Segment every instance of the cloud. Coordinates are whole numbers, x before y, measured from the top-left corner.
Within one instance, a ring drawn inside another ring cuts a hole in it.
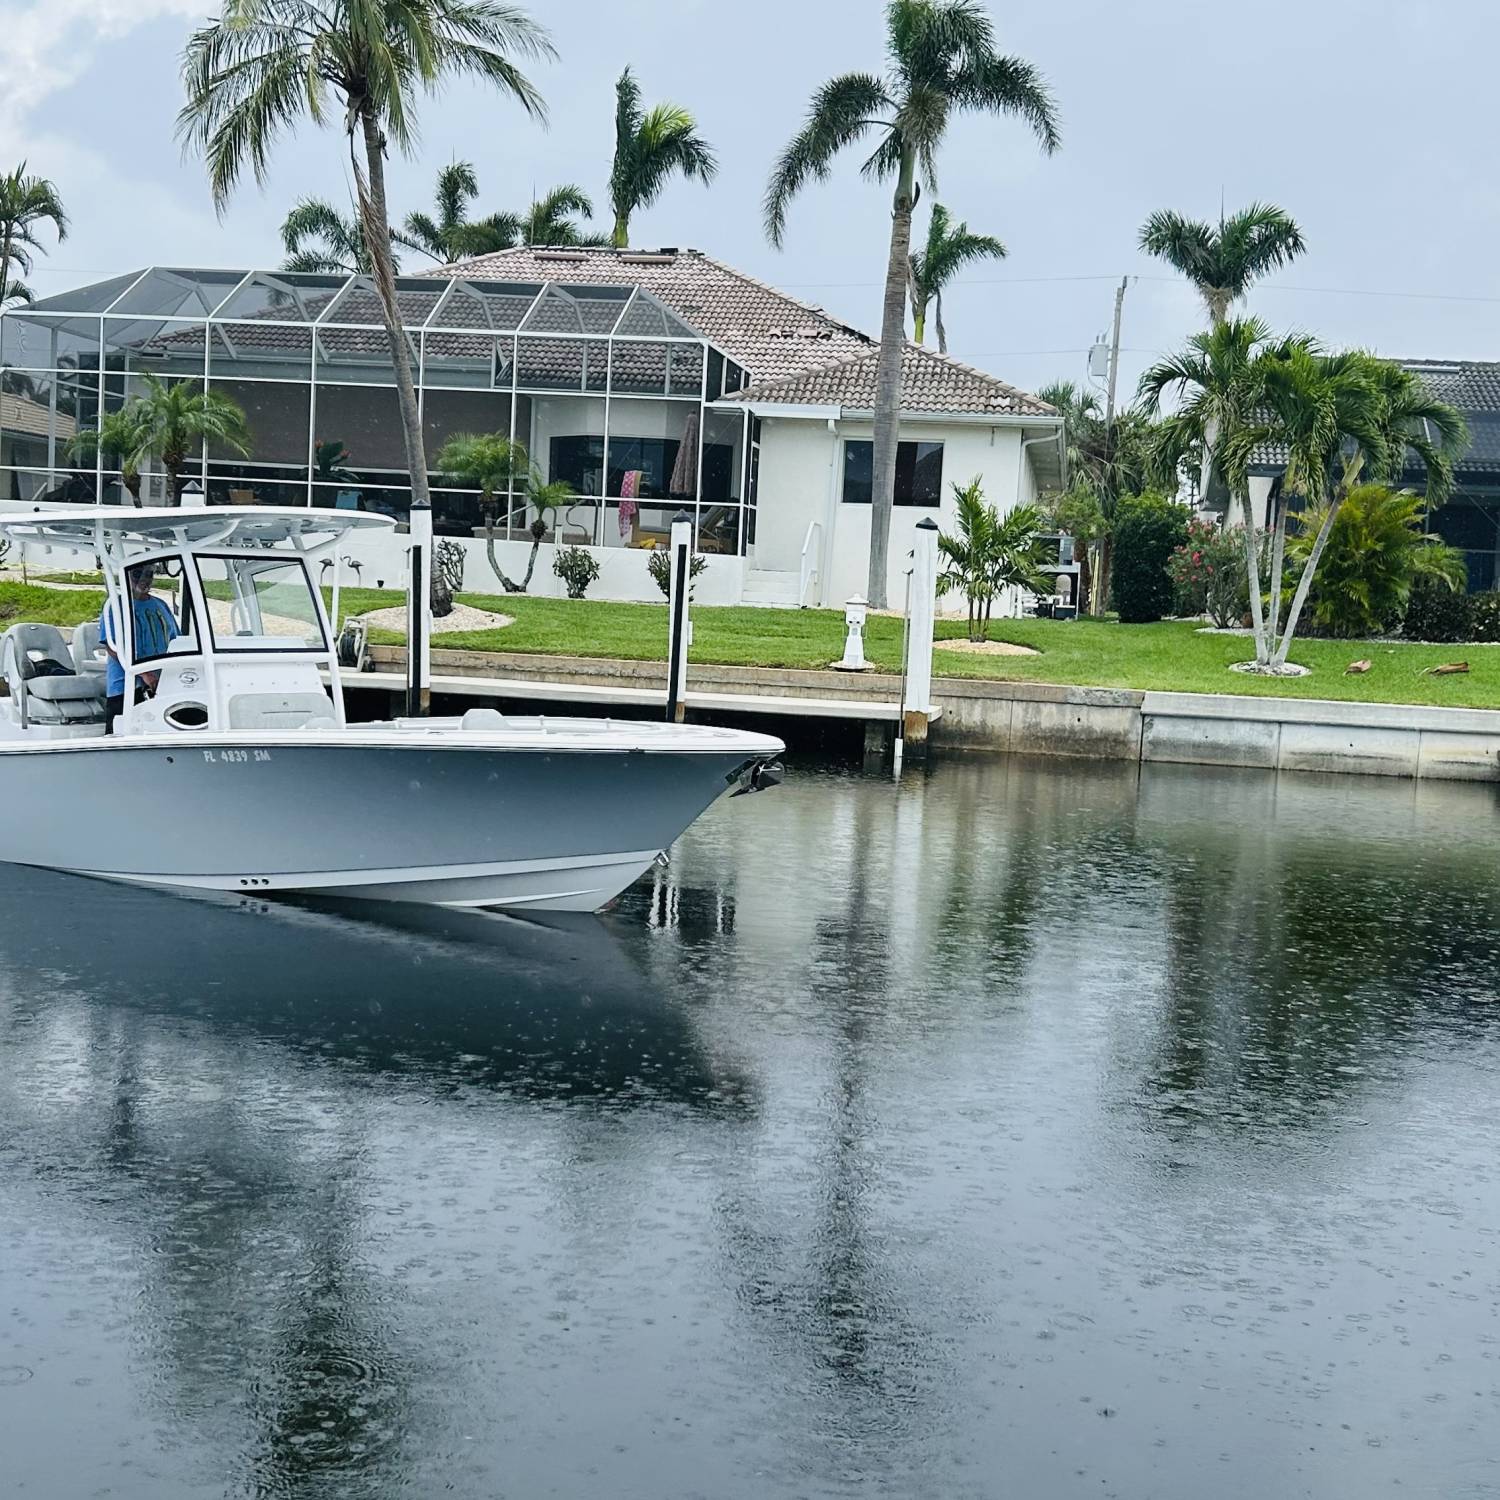
[[[32,119],[41,103],[81,78],[94,63],[101,49],[139,28],[164,17],[203,18],[204,0],[32,0],[28,3],[0,4],[0,105],[0,161],[25,154]]]

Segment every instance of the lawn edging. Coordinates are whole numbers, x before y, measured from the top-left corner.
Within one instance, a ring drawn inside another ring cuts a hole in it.
[[[931,731],[933,748],[1057,756],[1451,780],[1500,780],[1500,710],[1315,699],[1151,691],[984,678],[938,678],[933,683],[933,697],[943,714]],[[595,685],[612,683],[665,692],[665,665],[661,662],[440,649],[433,652],[434,670],[440,674]],[[845,674],[827,670],[766,668],[695,663],[689,669],[690,688],[787,699],[839,697],[890,704],[899,694],[900,678],[890,673]],[[380,646],[371,651],[377,666],[386,671],[404,671],[404,649]]]

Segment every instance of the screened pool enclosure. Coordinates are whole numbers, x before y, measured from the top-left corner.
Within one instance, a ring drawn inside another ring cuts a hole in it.
[[[0,318],[0,462],[9,499],[130,504],[117,453],[91,451],[82,435],[147,387],[143,374],[221,392],[243,409],[251,432],[248,455],[207,445],[189,458],[190,499],[225,504],[319,505],[406,515],[411,495],[388,340],[374,286],[364,277],[154,268],[8,310]],[[428,468],[449,438],[464,433],[500,433],[524,445],[538,483],[566,487],[545,519],[554,540],[604,546],[649,546],[667,533],[673,513],[692,512],[701,551],[740,554],[754,538],[758,435],[754,419],[738,403],[715,404],[747,383],[745,372],[660,302],[638,287],[401,277],[397,291],[418,384]],[[479,492],[431,469],[435,529],[452,536],[483,534],[486,507]],[[488,507],[501,536],[521,536],[536,514],[520,477]],[[169,501],[159,453],[143,465],[141,491],[146,504]]]

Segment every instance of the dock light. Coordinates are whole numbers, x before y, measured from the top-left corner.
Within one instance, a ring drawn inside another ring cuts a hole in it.
[[[864,629],[869,607],[868,602],[859,594],[847,601],[845,609],[845,620],[847,633],[843,658],[835,665],[835,669],[845,671],[863,671],[868,669],[863,646]]]

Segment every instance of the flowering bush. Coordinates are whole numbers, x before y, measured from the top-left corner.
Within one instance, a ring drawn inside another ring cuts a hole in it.
[[[1241,529],[1195,519],[1189,523],[1186,543],[1174,550],[1166,566],[1174,588],[1174,612],[1180,616],[1207,615],[1218,628],[1238,626],[1248,605],[1248,577]]]

